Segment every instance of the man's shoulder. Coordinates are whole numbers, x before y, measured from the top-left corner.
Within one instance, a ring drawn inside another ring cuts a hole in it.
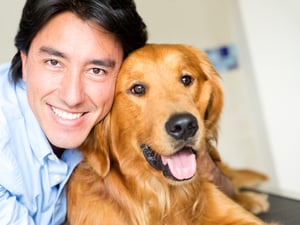
[[[11,63],[7,62],[8,63],[4,63],[0,64],[0,74],[8,70],[10,70]]]
[[[11,96],[10,92],[4,83],[3,74],[2,68],[0,68],[0,118],[0,151],[2,151],[4,147],[5,145],[6,147],[8,140],[9,142],[10,124],[14,123],[15,121],[13,116],[11,116],[15,113],[13,108],[11,108],[13,105],[11,99],[12,98],[7,96]]]
[[[12,80],[10,72],[10,63],[0,64],[0,115],[1,113],[0,118],[1,125],[5,116],[7,120],[15,119],[15,114],[20,115],[19,111],[20,111],[18,103],[20,99],[18,98],[23,98],[23,96],[26,96],[26,92],[22,85],[22,81],[15,85]],[[18,95],[17,93],[18,90]]]
[[[18,126],[23,117],[22,116],[21,108],[19,107],[18,100],[19,102],[16,92],[15,87],[10,81],[9,75],[10,65],[11,64],[8,63],[0,65],[0,151],[1,159],[3,159],[6,154],[13,154],[14,146],[18,145],[16,141],[11,141],[14,135],[17,136],[23,135],[21,132],[20,126]],[[14,158],[7,158],[7,163]],[[6,148],[10,148],[9,150]]]
[[[0,77],[1,81],[3,79],[7,79],[10,75],[9,76],[10,70],[10,68],[11,64],[9,63],[2,63],[4,64],[0,64]]]
[[[11,95],[11,91],[12,92],[14,87],[13,82],[11,79],[10,72],[10,63],[0,64],[0,97],[1,101],[0,102],[0,106],[4,104],[7,97],[7,96]]]

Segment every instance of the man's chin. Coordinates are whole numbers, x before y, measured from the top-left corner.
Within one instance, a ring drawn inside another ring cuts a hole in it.
[[[51,143],[51,146],[60,149],[68,149],[77,148],[83,143],[87,136],[88,135],[68,135],[64,137],[66,138],[58,137],[49,138],[49,142]]]

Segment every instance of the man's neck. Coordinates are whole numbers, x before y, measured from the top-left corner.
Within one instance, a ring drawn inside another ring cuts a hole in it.
[[[51,146],[55,155],[59,158],[61,158],[61,156],[63,153],[65,149],[61,148],[59,148],[55,146],[50,143]]]

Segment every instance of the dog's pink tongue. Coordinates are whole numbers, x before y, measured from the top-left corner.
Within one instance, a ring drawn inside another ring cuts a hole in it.
[[[189,149],[183,149],[178,152],[170,156],[162,156],[162,161],[164,165],[168,165],[169,169],[173,176],[179,180],[188,179],[192,177],[193,177],[196,172],[196,157],[194,153]]]

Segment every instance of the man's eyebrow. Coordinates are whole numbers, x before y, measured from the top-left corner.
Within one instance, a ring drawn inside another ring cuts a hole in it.
[[[102,60],[92,60],[91,59],[90,64],[94,64],[95,65],[108,67],[113,68],[115,65],[115,61],[111,59],[104,59]]]
[[[57,56],[58,57],[65,58],[65,55],[61,52],[53,48],[49,47],[41,47],[40,50],[41,53],[45,53],[49,55]]]
[[[114,60],[110,59],[94,59],[90,61],[87,63],[91,64],[113,68],[115,66],[116,62]],[[67,58],[65,54],[53,48],[49,47],[41,47],[40,50],[41,53],[45,53],[49,55],[55,56],[63,58]]]

